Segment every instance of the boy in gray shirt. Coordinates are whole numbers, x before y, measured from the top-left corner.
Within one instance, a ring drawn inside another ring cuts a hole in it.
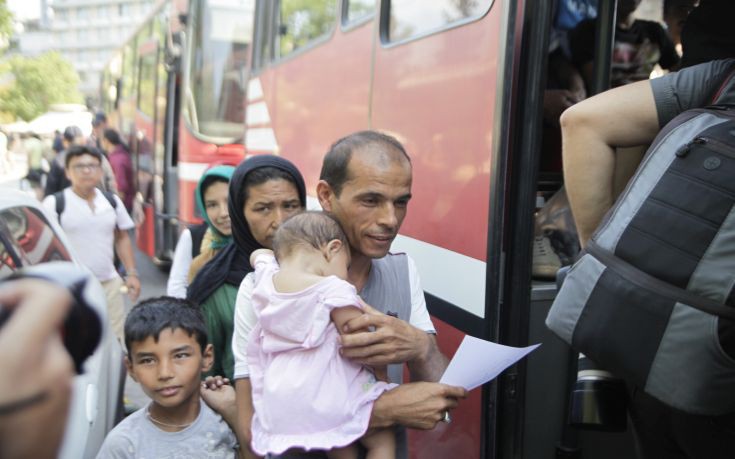
[[[201,383],[201,373],[209,370],[213,361],[212,345],[207,343],[206,327],[201,312],[186,301],[170,297],[161,297],[143,301],[132,309],[125,323],[126,365],[129,373],[151,399],[150,403],[124,420],[109,433],[97,457],[102,458],[235,458],[241,453],[231,428],[236,418],[234,388],[225,384],[211,384],[209,388]]]

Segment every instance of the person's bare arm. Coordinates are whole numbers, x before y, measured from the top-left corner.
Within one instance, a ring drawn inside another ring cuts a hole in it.
[[[427,430],[432,429],[442,420],[444,413],[456,407],[461,399],[466,398],[467,392],[464,388],[429,382],[418,382],[404,384],[384,393],[375,401],[369,424],[369,428],[383,428],[398,424],[406,427]]]
[[[249,259],[250,263],[253,268],[255,267],[255,262],[258,256],[263,255],[273,255],[273,251],[272,250],[263,248],[264,249],[258,249],[252,252]]]
[[[135,263],[132,242],[127,231],[123,230],[115,229],[115,250],[125,268],[127,273],[125,281],[131,301],[135,302],[140,294],[140,283]]]
[[[658,117],[649,80],[641,81],[598,94],[571,107],[563,113],[561,118],[564,174],[564,179],[571,208],[581,243],[583,248],[613,203],[613,180],[615,168],[615,148],[647,144],[653,139],[659,130]]]

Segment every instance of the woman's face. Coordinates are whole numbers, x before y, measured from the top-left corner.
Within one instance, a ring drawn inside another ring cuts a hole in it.
[[[273,179],[259,185],[250,186],[247,193],[248,197],[244,205],[243,213],[252,234],[256,241],[266,248],[272,248],[272,241],[275,231],[284,220],[297,213],[303,211],[296,186],[292,183],[283,179]]]
[[[223,236],[231,236],[231,223],[228,208],[228,193],[229,183],[218,181],[209,185],[206,189],[203,194],[205,210],[210,221],[213,225]]]

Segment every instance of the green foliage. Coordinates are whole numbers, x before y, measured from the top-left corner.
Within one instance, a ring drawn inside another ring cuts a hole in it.
[[[302,47],[311,41],[329,32],[336,24],[336,0],[282,0],[280,8],[281,27],[280,48],[280,56],[284,56]]]
[[[13,17],[12,13],[8,9],[6,0],[0,0],[0,41],[7,45],[7,41],[13,32]]]
[[[14,81],[6,87],[0,89],[0,111],[10,114],[27,121],[32,119],[47,111],[52,103],[79,103],[84,100],[77,88],[79,81],[78,75],[70,63],[56,52],[48,52],[36,57],[26,57],[17,55],[10,58],[4,63],[4,68],[0,73],[8,73]]]

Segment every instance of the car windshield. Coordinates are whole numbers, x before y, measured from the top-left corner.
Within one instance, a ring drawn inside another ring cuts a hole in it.
[[[186,73],[186,98],[183,108],[184,116],[196,135],[218,143],[229,143],[238,141],[244,133],[244,118],[246,70],[250,51],[254,6],[254,0],[194,0],[191,5],[188,21],[190,42]]]

